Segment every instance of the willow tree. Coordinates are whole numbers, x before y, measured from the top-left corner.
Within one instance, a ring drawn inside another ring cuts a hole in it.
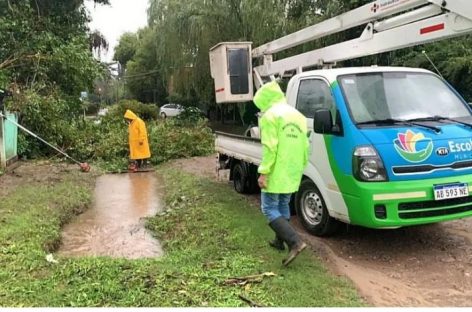
[[[252,0],[195,0],[183,2],[176,0],[151,0],[149,15],[149,26],[152,30],[157,47],[156,55],[159,70],[167,84],[172,79],[172,84],[176,92],[188,97],[193,93],[201,102],[212,103],[214,98],[213,83],[210,74],[209,58],[208,53],[210,48],[219,42],[226,41],[252,41],[255,46],[274,39],[305,26],[321,20],[320,11],[313,7],[316,1],[272,0],[268,1]]]
[[[172,0],[150,0],[149,19],[149,30],[155,46],[155,65],[153,69],[158,70],[165,85],[171,83],[177,93],[190,97],[195,96],[200,102],[214,103],[213,82],[210,76],[208,50],[220,41],[252,41],[254,47],[314,24],[331,17],[336,16],[370,2],[371,0],[193,0],[186,1]],[[275,59],[284,57],[358,37],[364,31],[362,26],[314,41],[275,55]],[[385,65],[396,64],[410,53],[417,53],[416,49],[403,50],[344,62],[338,65],[345,66],[379,64]],[[456,70],[449,70],[455,77],[464,76],[469,63],[467,58],[454,61]],[[451,60],[453,55],[462,56],[457,52],[448,55]],[[447,43],[442,44],[447,50]]]

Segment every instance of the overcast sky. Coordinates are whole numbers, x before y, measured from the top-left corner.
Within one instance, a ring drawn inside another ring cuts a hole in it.
[[[134,32],[147,25],[147,16],[148,0],[110,0],[111,6],[104,6],[98,5],[94,6],[93,1],[85,1],[85,5],[91,13],[92,21],[89,26],[91,30],[99,30],[105,37],[109,43],[109,50],[107,54],[102,55],[102,61],[111,61],[114,53],[114,49],[118,43],[120,36],[126,32]]]

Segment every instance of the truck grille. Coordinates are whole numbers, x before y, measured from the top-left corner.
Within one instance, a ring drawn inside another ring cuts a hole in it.
[[[413,174],[428,173],[433,172],[439,170],[448,170],[446,169],[455,170],[463,170],[472,168],[472,161],[461,161],[451,164],[434,166],[436,165],[423,165],[407,166],[393,167],[393,171],[395,175]]]
[[[405,219],[422,218],[439,216],[448,215],[472,211],[472,196],[467,197],[438,201],[426,201],[418,202],[402,203],[398,205],[399,215],[400,219]],[[450,207],[458,205],[464,205],[466,206],[454,207]],[[443,209],[437,209],[439,208],[445,208]]]

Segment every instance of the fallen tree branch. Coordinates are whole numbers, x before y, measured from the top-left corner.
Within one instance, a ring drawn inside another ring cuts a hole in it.
[[[6,69],[14,66],[14,64],[20,61],[34,59],[38,60],[45,59],[45,56],[42,55],[38,53],[34,54],[28,55],[22,55],[15,57],[12,56],[8,58],[0,63],[0,69]]]
[[[245,276],[243,277],[233,277],[226,280],[224,282],[225,285],[239,285],[243,286],[249,283],[260,283],[263,281],[264,277],[271,277],[276,276],[276,274],[272,272],[267,272],[261,274]]]
[[[240,294],[238,295],[240,299],[247,303],[252,307],[265,307],[262,305],[257,303],[250,299],[243,296],[243,295]]]

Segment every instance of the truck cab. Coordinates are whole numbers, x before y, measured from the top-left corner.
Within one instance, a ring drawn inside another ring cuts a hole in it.
[[[314,234],[323,235],[333,231],[337,226],[337,220],[352,224],[375,228],[393,228],[448,220],[472,215],[472,199],[469,195],[469,186],[472,182],[472,113],[467,103],[439,76],[426,70],[396,67],[368,67],[364,68],[346,68],[311,71],[294,76],[289,82],[286,95],[289,104],[295,107],[307,117],[310,132],[311,155],[300,190],[295,197],[295,208],[305,228]]]

